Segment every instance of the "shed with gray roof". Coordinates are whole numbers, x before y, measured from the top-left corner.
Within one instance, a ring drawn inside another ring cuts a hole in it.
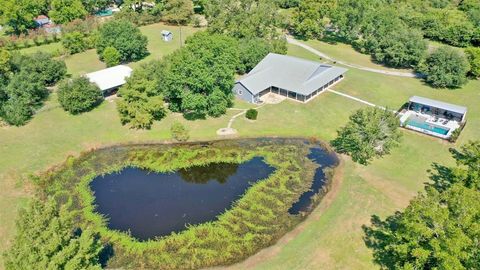
[[[252,70],[245,76],[236,82],[233,91],[240,98],[252,103],[258,103],[261,96],[271,92],[277,94],[302,102],[307,102],[336,82],[342,79],[347,69],[324,64],[322,63],[284,55],[270,53]]]

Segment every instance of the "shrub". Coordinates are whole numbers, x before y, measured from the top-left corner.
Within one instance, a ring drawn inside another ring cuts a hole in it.
[[[71,54],[73,54],[85,51],[88,47],[86,43],[85,38],[83,34],[77,31],[73,31],[75,32],[67,33],[65,34],[62,39],[62,44],[65,49]]]
[[[107,67],[110,67],[118,65],[120,62],[121,55],[120,54],[117,49],[114,49],[116,48],[110,46],[110,47],[105,48],[102,55],[103,61],[106,63]]]
[[[107,22],[100,28],[96,46],[98,55],[102,56],[106,47],[113,47],[120,53],[122,62],[135,61],[142,59],[148,54],[147,45],[148,41],[146,36],[143,35],[137,27],[129,21],[123,20],[112,20]]]
[[[10,125],[19,126],[24,125],[30,119],[33,114],[33,110],[26,99],[18,97],[14,97],[7,100],[2,106],[2,110],[1,114],[3,119]]]
[[[83,77],[75,78],[73,80],[65,81],[59,86],[58,95],[58,100],[60,104],[64,109],[72,114],[76,114],[84,112],[90,110],[101,102],[103,98],[100,89],[95,84],[91,83],[88,79]]]
[[[400,124],[399,119],[393,113],[386,109],[382,109],[373,107],[358,110],[351,115],[348,124],[339,130],[337,138],[331,142],[337,152],[349,154],[355,162],[366,165],[369,161],[375,157],[379,157],[389,153],[392,148],[397,145],[401,137],[401,133],[398,129]]]
[[[189,138],[189,131],[184,125],[179,122],[174,122],[171,127],[170,130],[172,138],[180,142],[184,142],[188,140]]]
[[[469,62],[471,70],[470,69],[470,74],[475,77],[480,77],[480,48],[478,47],[470,47],[466,49],[465,48],[465,53]]]
[[[246,113],[246,118],[252,120],[256,120],[258,115],[258,111],[255,109],[248,109]]]

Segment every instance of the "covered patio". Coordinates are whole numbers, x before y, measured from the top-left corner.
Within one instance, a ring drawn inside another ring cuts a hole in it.
[[[402,126],[414,130],[440,138],[447,139],[451,137],[453,132],[462,127],[466,121],[467,108],[462,106],[457,105],[431,99],[417,96],[413,96],[409,100],[407,108],[403,113],[400,119]]]

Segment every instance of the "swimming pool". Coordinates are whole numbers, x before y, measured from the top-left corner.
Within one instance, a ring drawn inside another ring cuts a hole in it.
[[[415,118],[410,117],[407,121],[407,125],[410,126],[422,129],[435,133],[442,135],[447,135],[449,131],[449,129],[440,127],[427,123],[421,119]]]

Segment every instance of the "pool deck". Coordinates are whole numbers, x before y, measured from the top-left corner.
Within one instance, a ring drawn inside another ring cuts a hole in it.
[[[433,136],[444,139],[447,139],[451,137],[453,131],[460,128],[460,123],[454,120],[450,120],[444,119],[440,117],[436,117],[428,114],[424,114],[419,112],[408,110],[401,116],[400,121],[403,126],[409,129]],[[430,125],[448,130],[447,134],[442,134],[426,129],[409,125],[407,121],[411,117],[421,118],[425,123]]]

